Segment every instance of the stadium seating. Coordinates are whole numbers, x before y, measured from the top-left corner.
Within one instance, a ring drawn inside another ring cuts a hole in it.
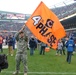
[[[18,31],[22,26],[23,24],[24,26],[24,22],[21,22],[20,24],[20,20],[15,19],[17,20],[13,19],[15,20],[9,20],[11,19],[7,20],[5,18],[6,14],[2,13],[0,13],[0,32],[1,30],[12,31]],[[73,3],[68,5],[67,6],[67,2],[65,6],[60,7],[56,7],[52,9],[51,10],[57,15],[59,19],[61,19],[68,16],[73,14],[76,13],[76,2]],[[31,15],[25,14],[25,19],[23,20],[27,20],[30,16]],[[27,30],[30,35],[31,33],[26,26],[26,32]],[[7,13],[6,11],[5,13]]]

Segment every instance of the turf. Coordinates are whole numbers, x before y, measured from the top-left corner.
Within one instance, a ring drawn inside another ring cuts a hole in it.
[[[35,50],[34,55],[32,56],[30,56],[29,52],[30,53],[28,49],[28,75],[76,75],[76,54],[73,55],[72,58],[71,64],[68,64],[66,61],[66,55],[58,56],[55,55],[56,51],[51,49],[50,51],[45,53],[45,55],[39,55],[39,50]],[[13,71],[15,71],[15,57],[16,49],[14,52],[14,56],[13,57],[9,56],[8,57],[8,61],[9,65],[8,69],[2,70],[2,73],[1,71],[0,75],[12,75]],[[21,66],[19,67],[21,67],[20,72],[22,72],[18,75],[23,75],[23,66],[21,62]],[[4,53],[7,54],[8,53],[8,49],[4,49]]]

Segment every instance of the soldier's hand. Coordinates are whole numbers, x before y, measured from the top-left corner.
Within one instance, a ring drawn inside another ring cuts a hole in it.
[[[24,31],[25,27],[25,23],[22,28]]]

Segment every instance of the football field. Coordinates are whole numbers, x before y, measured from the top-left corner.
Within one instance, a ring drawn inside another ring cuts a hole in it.
[[[46,52],[45,55],[39,55],[39,50],[35,50],[34,55],[32,56],[29,55],[29,50],[27,50],[28,52],[28,75],[76,75],[76,53],[74,53],[73,57],[72,55],[72,60],[71,64],[68,64],[66,61],[66,55],[58,56],[54,55],[56,54],[56,51],[51,49],[50,52]],[[2,73],[1,71],[0,75],[14,75],[12,74],[15,70],[15,56],[16,50],[14,50],[14,56],[9,56],[8,54],[7,58],[8,56],[8,61],[9,65],[8,69],[2,70]],[[20,74],[18,75],[23,75],[23,66],[21,62],[20,70]],[[4,53],[7,54],[8,53],[8,49],[4,49]]]

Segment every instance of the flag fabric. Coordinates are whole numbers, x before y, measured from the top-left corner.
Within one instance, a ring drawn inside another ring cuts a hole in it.
[[[35,36],[41,41],[45,43],[52,48],[56,49],[57,47],[57,41],[63,37],[64,37],[66,33],[65,32],[64,28],[59,21],[59,20],[55,14],[41,1],[37,8],[36,9],[28,20],[27,19],[26,25]]]

